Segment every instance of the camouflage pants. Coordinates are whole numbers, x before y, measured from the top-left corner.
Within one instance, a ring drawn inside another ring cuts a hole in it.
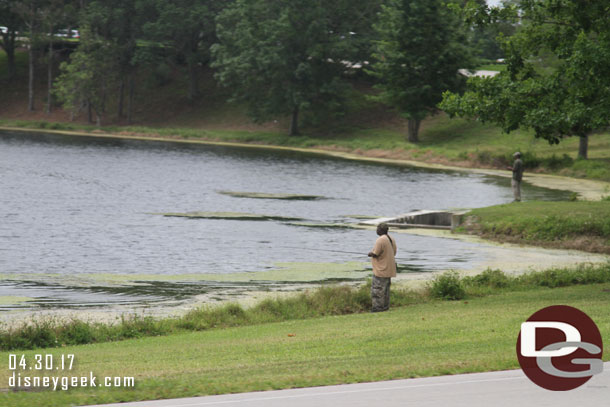
[[[391,278],[387,277],[381,277],[373,276],[372,279],[371,291],[372,305],[372,312],[376,312],[385,311],[389,309],[390,296],[390,292]]]
[[[514,198],[515,201],[521,201],[521,181],[518,181],[514,179],[512,179],[511,182]]]

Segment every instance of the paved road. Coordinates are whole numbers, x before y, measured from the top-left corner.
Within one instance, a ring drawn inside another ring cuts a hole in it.
[[[297,389],[165,400],[116,404],[111,406],[130,407],[197,407],[202,406],[243,407],[357,407],[361,406],[400,407],[419,406],[426,407],[527,407],[531,406],[540,407],[604,407],[610,405],[610,362],[606,362],[603,373],[592,378],[589,382],[577,389],[566,392],[553,392],[542,389],[530,382],[520,370],[400,380]]]

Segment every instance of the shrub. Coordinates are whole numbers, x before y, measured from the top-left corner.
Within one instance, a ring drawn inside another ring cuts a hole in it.
[[[504,288],[509,286],[511,282],[510,278],[504,273],[500,270],[487,269],[483,272],[477,275],[470,277],[465,277],[462,282],[466,285],[475,286],[483,286],[493,288]]]
[[[78,320],[74,320],[69,323],[63,327],[63,331],[61,336],[61,340],[60,342],[71,345],[76,344],[85,344],[89,343],[94,342],[93,328],[91,324]]]
[[[432,298],[451,300],[459,300],[465,298],[465,290],[461,280],[457,272],[453,271],[449,271],[435,277],[428,285],[428,290]]]
[[[58,343],[54,328],[55,320],[33,320],[30,324],[25,323],[19,327],[6,332],[1,335],[2,348],[7,350],[12,349],[31,349],[51,347],[55,347]]]

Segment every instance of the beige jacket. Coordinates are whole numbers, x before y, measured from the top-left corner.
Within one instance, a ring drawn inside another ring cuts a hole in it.
[[[378,277],[396,277],[396,266],[395,257],[397,250],[395,239],[389,237],[389,235],[383,235],[378,237],[372,250],[373,255],[374,253],[378,257],[372,257],[373,274]]]

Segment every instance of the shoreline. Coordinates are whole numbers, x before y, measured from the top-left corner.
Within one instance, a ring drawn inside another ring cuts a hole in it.
[[[462,240],[488,245],[491,250],[488,261],[482,262],[469,270],[462,270],[461,274],[470,275],[481,272],[488,268],[500,268],[504,271],[513,274],[556,266],[571,266],[577,263],[599,263],[607,261],[610,257],[579,251],[556,249],[547,249],[536,246],[523,246],[515,244],[503,244],[469,235],[452,235],[435,231],[412,229],[408,231],[395,231],[395,232]],[[194,144],[231,147],[254,148],[263,150],[290,151],[356,161],[363,161],[391,165],[406,166],[436,170],[480,174],[510,178],[510,171],[459,167],[411,160],[371,157],[352,152],[345,152],[321,148],[307,148],[196,139],[185,139],[160,136],[126,135],[109,133],[60,130],[34,129],[0,126],[0,131],[40,134],[51,134],[93,138]],[[26,319],[36,314],[43,314],[62,317],[71,317],[77,314],[86,319],[113,319],[120,315],[134,313],[155,316],[162,316],[182,314],[189,310],[209,303],[202,298],[193,298],[177,306],[167,307],[167,303],[144,306],[113,307],[101,309],[79,309],[62,308],[52,311],[44,312],[28,310],[15,310],[8,313],[0,321],[12,323]],[[610,192],[610,183],[544,174],[529,174],[523,179],[529,183],[540,187],[573,191],[588,199],[598,199]],[[396,281],[402,285],[420,286],[439,273],[415,273],[403,276]],[[241,304],[255,302],[266,293],[254,292],[236,300]],[[227,303],[227,300],[217,302],[221,305]],[[272,294],[280,295],[279,291]]]
[[[138,305],[113,305],[105,307],[91,307],[77,308],[63,307],[52,309],[15,309],[3,313],[0,317],[0,328],[12,328],[37,320],[55,320],[66,321],[79,320],[88,322],[112,324],[121,320],[123,316],[151,317],[156,319],[178,317],[201,307],[221,307],[229,303],[235,303],[247,309],[266,299],[273,298],[283,298],[297,295],[304,291],[313,290],[325,284],[296,282],[289,288],[278,290],[256,290],[238,295],[228,295],[219,300],[216,293],[201,294],[177,303],[170,300]],[[609,255],[573,250],[544,248],[535,246],[525,246],[512,243],[499,243],[476,236],[463,234],[452,234],[448,231],[423,229],[397,229],[393,233],[458,240],[484,245],[484,249],[488,254],[486,259],[475,264],[467,269],[455,269],[462,276],[472,276],[489,269],[500,270],[508,275],[518,275],[530,272],[540,272],[548,269],[577,267],[579,265],[602,265],[610,261]],[[447,269],[431,272],[418,272],[398,274],[393,283],[396,287],[423,290],[427,283],[438,275],[453,269]],[[339,283],[343,285],[353,286],[362,284],[365,280],[353,280]],[[211,297],[216,299],[210,302]]]
[[[202,139],[194,139],[174,138],[162,136],[151,136],[125,135],[110,133],[44,129],[36,129],[4,126],[0,126],[0,131],[13,131],[27,133],[52,134],[82,137],[162,142],[248,148],[298,152],[312,154],[328,156],[347,160],[362,161],[391,165],[405,166],[435,170],[471,173],[509,178],[511,174],[506,170],[463,167],[413,160],[367,156],[365,151],[361,154],[354,152],[346,152],[320,146],[314,148],[292,147],[269,144],[263,144],[219,141]],[[526,173],[523,178],[524,182],[539,187],[574,192],[583,200],[599,200],[610,194],[610,183],[602,181],[548,174]]]

